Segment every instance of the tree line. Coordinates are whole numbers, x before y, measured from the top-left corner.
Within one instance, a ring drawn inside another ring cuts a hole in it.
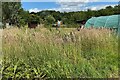
[[[92,10],[88,9],[87,11],[83,11],[71,12],[63,12],[51,10],[46,10],[35,13],[33,12],[29,13],[29,11],[24,10],[22,7],[21,2],[3,2],[2,5],[2,20],[4,24],[9,23],[12,25],[20,27],[24,27],[26,25],[30,22],[33,22],[34,21],[40,24],[50,25],[55,23],[58,20],[60,20],[64,23],[62,24],[69,25],[76,25],[77,23],[77,21],[87,20],[92,17],[105,16],[111,15],[120,14],[119,9],[120,9],[120,5],[117,5],[113,7],[112,6],[108,6],[104,9],[96,10]],[[72,26],[70,27],[74,27],[76,26]]]

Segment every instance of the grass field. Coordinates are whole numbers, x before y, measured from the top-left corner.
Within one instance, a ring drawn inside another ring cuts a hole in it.
[[[14,28],[10,29],[4,29],[3,32],[3,51],[4,55],[3,59],[2,68],[1,67],[3,78],[28,78],[26,79],[35,78],[43,78],[41,79],[48,78],[79,78],[77,77],[86,78],[118,78],[118,40],[116,36],[111,31],[104,29],[105,30],[90,29],[92,30],[86,29],[84,29],[80,31],[78,31],[74,28],[62,28],[60,29],[60,33],[54,29],[52,28],[47,29],[47,28],[25,29],[21,29]]]

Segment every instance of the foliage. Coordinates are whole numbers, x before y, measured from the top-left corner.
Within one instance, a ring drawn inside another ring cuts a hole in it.
[[[55,23],[55,20],[53,16],[49,15],[45,17],[45,19],[46,23],[50,24]]]
[[[30,16],[28,11],[23,11],[25,10],[21,9],[19,14],[20,16],[20,22],[22,22],[24,23],[19,23],[22,25],[26,25],[28,23],[29,17]],[[24,21],[25,22],[23,22],[23,21]]]
[[[67,24],[72,24],[70,25],[74,24],[78,24],[76,22],[77,20],[82,21],[83,20],[87,20],[92,17],[105,16],[116,14],[119,14],[118,10],[119,6],[119,5],[114,7],[108,6],[104,9],[96,10],[91,10],[89,9],[86,11],[70,12],[64,12],[64,13],[57,11],[48,11],[50,10],[43,11],[36,13],[41,19],[42,20],[45,22],[42,24],[52,24],[52,22],[53,20],[53,22],[58,20],[58,19],[62,20],[62,21],[65,25],[70,26]],[[51,20],[53,19],[49,20],[51,21],[46,21],[46,17],[47,19],[49,15],[50,16],[55,19]]]
[[[19,20],[20,16],[19,15],[20,11],[22,8],[21,7],[21,3],[19,2],[3,2],[2,5],[2,12],[3,22],[6,23],[12,23],[10,24],[19,26]]]
[[[96,10],[92,10],[88,9],[87,11],[83,11],[71,12],[63,12],[48,10],[41,11],[36,13],[32,12],[32,13],[32,15],[33,13],[36,20],[34,21],[36,21],[43,24],[52,24],[57,23],[55,22],[59,19],[62,20],[62,21],[65,25],[70,26],[67,24],[77,24],[76,21],[87,20],[92,17],[105,16],[117,14],[120,14],[118,9],[119,9],[120,6],[118,5],[117,5],[113,7],[112,6],[108,6],[104,9]],[[31,17],[30,16],[31,16],[31,12],[30,14],[29,11],[25,11],[21,6],[21,3],[19,2],[4,2],[2,6],[3,8],[3,19],[4,23],[8,22],[18,26],[22,26],[27,24],[29,19],[30,22],[29,17],[30,17],[31,20],[31,22],[33,18]],[[39,19],[36,18],[38,18],[39,16]],[[73,27],[75,27],[74,25]]]
[[[40,19],[37,15],[31,14],[30,14],[28,18],[28,22],[33,22],[40,23]]]

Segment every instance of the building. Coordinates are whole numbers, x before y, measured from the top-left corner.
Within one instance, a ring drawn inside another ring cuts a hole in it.
[[[36,28],[38,25],[38,23],[34,21],[28,23],[28,28]]]
[[[109,16],[103,16],[97,17],[93,17],[87,20],[87,22],[85,24],[85,28],[91,28],[89,27],[98,28],[105,28],[114,29],[118,29],[120,21],[119,22],[120,15],[111,15]]]

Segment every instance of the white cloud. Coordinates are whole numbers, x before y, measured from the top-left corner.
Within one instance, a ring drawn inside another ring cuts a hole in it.
[[[79,11],[80,9],[80,7],[85,6],[85,4],[91,1],[91,0],[59,0],[57,3],[59,4],[61,9],[59,9],[63,12],[64,11],[68,12],[73,11]],[[94,1],[95,1],[97,0],[92,0]]]
[[[119,2],[119,0],[20,0],[23,2],[86,2],[84,1],[89,2]]]
[[[86,2],[84,3],[89,2],[95,2],[100,0],[58,0],[56,1],[61,3],[62,2]]]
[[[98,5],[96,6],[90,6],[85,8],[87,11],[87,9],[96,10],[104,9],[108,6],[110,6],[114,7],[116,5]]]
[[[37,8],[34,8],[29,10],[30,14],[32,12],[38,13],[36,12],[42,11]]]
[[[93,6],[95,5],[89,6],[87,6],[87,3],[90,2],[99,2],[99,1],[103,2],[104,1],[104,2],[109,0],[53,0],[53,1],[57,2],[55,3],[61,6],[59,8],[45,9],[43,10],[53,10],[62,12],[66,12],[77,11],[85,10],[89,9],[94,10],[98,10],[106,7],[107,6],[111,6],[111,5],[99,5]],[[32,9],[30,9],[29,12],[37,12],[42,11],[40,9],[36,8]],[[114,1],[114,2],[119,0],[112,0],[110,1]],[[113,6],[115,5],[112,5],[112,7]]]
[[[102,2],[106,2],[105,1],[111,2],[107,0],[58,0],[57,3],[57,4],[61,5],[60,6],[59,10],[62,12],[66,11],[67,12],[74,11],[87,10],[86,8],[88,2],[100,2],[98,1]],[[106,8],[105,7],[110,5],[98,5],[94,6],[88,6],[87,8],[93,10],[97,10],[102,8]],[[110,1],[114,1],[114,2],[119,0],[112,0]]]
[[[91,10],[97,10],[97,7],[92,7]]]
[[[34,13],[44,10],[53,10],[63,12],[67,11],[65,12],[78,11],[85,11],[89,9],[92,10],[97,10],[104,9],[108,6],[110,6],[114,7],[116,5],[98,5],[96,6],[89,6],[85,7],[87,6],[77,7],[62,7],[56,8],[46,9],[42,9],[42,10],[37,8],[31,9],[30,8],[29,12],[36,12]]]

